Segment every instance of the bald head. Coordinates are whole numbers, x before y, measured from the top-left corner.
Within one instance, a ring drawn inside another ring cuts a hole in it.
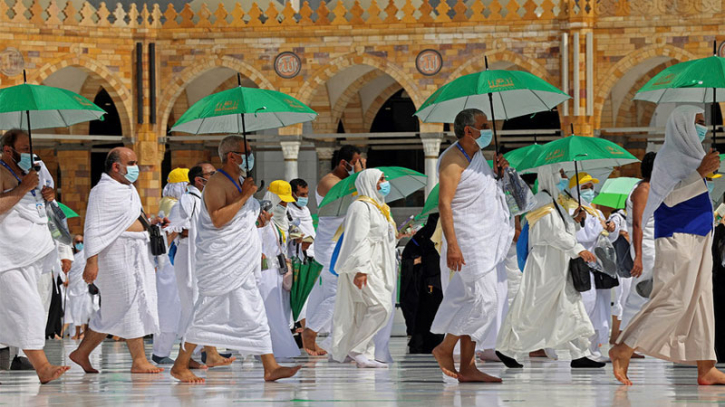
[[[105,172],[112,178],[124,184],[131,184],[124,176],[126,175],[128,166],[133,166],[137,165],[137,158],[134,151],[125,147],[118,147],[111,150],[106,157],[105,166]]]

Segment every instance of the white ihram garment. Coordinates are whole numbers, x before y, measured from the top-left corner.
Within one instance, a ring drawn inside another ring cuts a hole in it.
[[[139,195],[133,186],[120,183],[104,173],[99,183],[90,191],[84,233],[84,252],[87,259],[98,254],[98,275],[95,282],[102,297],[100,310],[92,316],[89,326],[93,331],[110,334],[128,339],[134,339],[159,332],[155,271],[149,248],[149,237],[147,232],[127,232],[141,213],[141,203]]]
[[[356,181],[356,187],[360,195],[374,201],[378,205],[362,200],[357,200],[349,206],[345,220],[345,234],[336,268],[338,272],[338,291],[334,309],[332,344],[332,359],[342,363],[349,354],[361,354],[370,360],[375,358],[375,343],[372,338],[387,325],[394,308],[391,298],[396,284],[396,262],[395,255],[396,233],[394,222],[376,206],[385,207],[384,198],[377,190],[377,182],[383,173],[379,170],[369,169],[360,173]],[[367,284],[361,289],[354,285],[354,280],[357,273],[367,274]]]
[[[184,341],[199,345],[224,347],[237,350],[243,354],[273,354],[269,328],[263,301],[254,274],[259,273],[262,253],[261,242],[255,225],[260,209],[257,199],[249,199],[232,220],[220,228],[214,227],[202,195],[201,209],[197,226],[196,249],[196,272],[199,296],[194,308],[192,321],[186,332]]]
[[[283,288],[283,276],[280,272],[280,266],[276,258],[281,252],[281,247],[279,231],[273,222],[269,222],[265,227],[258,229],[262,243],[262,248],[268,268],[260,271],[259,290],[264,302],[271,338],[273,351],[275,358],[290,358],[300,355],[300,350],[292,334],[290,325],[291,317],[290,293]]]
[[[186,194],[182,195],[177,206],[179,219],[182,229],[188,230],[188,238],[179,237],[174,267],[180,304],[179,334],[183,336],[191,321],[195,302],[198,298],[198,290],[195,272],[197,223],[201,209],[201,193],[196,187],[189,185]]]
[[[314,286],[308,298],[307,305],[307,327],[316,332],[332,332],[331,327],[334,309],[335,298],[337,291],[337,278],[329,271],[331,258],[336,243],[332,240],[336,232],[345,219],[344,217],[320,217],[315,242],[315,260],[323,266],[318,283]],[[318,204],[325,198],[316,193]]]
[[[92,299],[88,289],[87,283],[83,280],[83,274],[86,264],[85,253],[81,251],[74,255],[74,260],[68,274],[69,284],[67,288],[68,297],[65,312],[65,323],[80,326],[87,324],[91,316],[92,304]]]
[[[502,295],[499,289],[499,272],[497,268],[505,259],[512,241],[514,229],[504,194],[480,151],[478,151],[462,174],[452,202],[453,224],[459,246],[466,263],[459,272],[455,273],[448,286],[431,328],[432,333],[470,336],[472,341],[481,342],[497,328],[497,318],[500,302],[507,302],[506,295]],[[445,258],[447,251],[445,235],[441,258]],[[451,146],[444,154],[457,147]]]

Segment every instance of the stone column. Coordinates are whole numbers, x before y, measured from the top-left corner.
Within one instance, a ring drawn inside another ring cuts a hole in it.
[[[427,177],[427,184],[425,190],[425,197],[427,197],[438,182],[437,173],[438,158],[440,154],[440,147],[444,137],[444,133],[421,133],[420,137],[423,144],[425,159],[425,174]]]
[[[334,143],[329,142],[315,141],[315,149],[317,157],[317,180],[321,179],[325,175],[330,172],[331,166],[331,161],[333,157],[335,150]]]
[[[298,178],[298,159],[301,142],[299,141],[280,141],[281,146],[285,164],[285,180],[289,182],[294,179]]]

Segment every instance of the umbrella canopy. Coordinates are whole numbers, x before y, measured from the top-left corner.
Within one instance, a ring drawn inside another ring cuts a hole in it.
[[[521,171],[528,170],[535,171],[542,167],[550,165],[559,165],[566,171],[586,171],[590,169],[597,169],[622,166],[640,161],[625,149],[614,143],[605,139],[593,137],[569,136],[543,145],[536,160],[520,169]],[[577,168],[573,165],[577,161]]]
[[[461,77],[445,85],[439,89],[430,97],[426,101],[415,114],[424,122],[445,123],[452,123],[458,113],[465,109],[472,108],[481,109],[490,119],[492,116],[488,93],[493,95],[494,114],[496,119],[503,120],[552,109],[571,97],[545,81],[527,72],[521,71],[495,70],[487,70]]]
[[[77,217],[79,217],[79,214],[78,214],[70,208],[64,204],[58,202],[58,205],[67,219]]]
[[[425,201],[424,206],[421,212],[415,218],[416,221],[422,220],[429,215],[434,213],[438,213],[439,188],[439,184],[436,184]]]
[[[386,178],[391,184],[391,193],[385,197],[386,202],[392,202],[404,198],[426,186],[427,178],[425,175],[411,169],[400,167],[378,167],[378,169],[384,173]],[[345,215],[350,204],[357,199],[357,191],[355,185],[359,172],[344,179],[336,184],[327,194],[320,204],[318,212],[319,216],[331,216],[336,217]]]
[[[518,170],[521,168],[525,168],[534,163],[539,156],[543,145],[533,144],[528,146],[516,149],[504,154],[504,158],[508,161],[511,167]]]
[[[249,132],[283,127],[304,122],[312,121],[316,118],[317,113],[300,101],[286,94],[271,90],[243,87],[239,86],[231,89],[210,95],[198,101],[185,112],[170,130],[194,134],[212,134],[219,133],[242,134]]]
[[[295,257],[292,261],[293,279],[292,287],[290,293],[290,300],[294,321],[298,321],[297,320],[313,287],[319,276],[323,266],[313,259],[307,258],[303,262],[299,257]]]
[[[713,89],[715,89],[717,103],[725,101],[725,58],[714,56],[710,57],[679,63],[663,70],[644,85],[634,96],[634,100],[641,100],[656,103],[665,103],[686,102],[702,104],[713,102]]]
[[[626,201],[635,185],[641,180],[637,178],[623,177],[607,179],[599,193],[592,202],[593,204],[605,206],[617,209],[622,209],[626,207]]]
[[[27,131],[34,129],[40,129],[66,127],[83,122],[100,119],[106,112],[88,99],[69,90],[47,86],[28,84],[21,84],[0,90],[0,129],[20,128]]]

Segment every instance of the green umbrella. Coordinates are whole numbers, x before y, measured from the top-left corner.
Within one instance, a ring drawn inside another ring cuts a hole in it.
[[[290,293],[290,301],[294,320],[297,320],[302,309],[316,281],[319,276],[323,266],[312,258],[307,258],[303,261],[299,257],[295,257],[292,261],[293,279],[292,287]]]
[[[425,175],[411,169],[400,167],[378,167],[378,169],[384,173],[391,186],[391,193],[385,198],[386,202],[392,202],[404,198],[426,186],[427,178]],[[360,173],[355,173],[339,182],[329,191],[321,203],[318,212],[319,216],[331,216],[335,217],[345,215],[347,209],[351,203],[357,199],[357,191],[355,185],[355,181]]]
[[[30,156],[34,158],[32,143],[32,128],[38,129],[66,127],[83,122],[100,119],[106,112],[86,98],[66,89],[24,83],[16,86],[0,89],[0,129],[20,128],[26,130],[30,138]],[[24,79],[27,79],[23,71]]]
[[[516,149],[504,154],[504,158],[509,162],[510,166],[518,170],[521,168],[524,168],[529,164],[533,163],[539,156],[542,146],[538,144],[533,144],[528,146]]]
[[[522,71],[494,70],[488,70],[488,62],[486,57],[486,70],[461,77],[440,88],[430,97],[426,101],[415,114],[424,122],[445,123],[452,123],[458,113],[465,109],[474,108],[482,110],[493,122],[498,118],[504,120],[538,112],[550,110],[570,97],[559,89],[532,74]],[[495,147],[498,152],[496,129],[493,125]]]
[[[171,130],[194,134],[210,134],[221,133],[242,134],[246,140],[246,132],[278,128],[314,120],[318,114],[303,103],[289,95],[277,91],[262,89],[241,87],[241,75],[237,73],[238,87],[210,95],[201,99],[193,105],[180,117]]]
[[[438,213],[439,188],[439,184],[436,184],[425,201],[424,206],[421,212],[415,218],[416,221],[419,221],[425,218],[429,215],[434,213]]]
[[[67,219],[77,217],[79,217],[79,214],[78,214],[70,208],[64,204],[58,202],[58,205]]]
[[[616,209],[622,209],[626,207],[626,201],[635,185],[641,180],[637,178],[623,177],[607,179],[599,193],[592,202],[593,204],[605,206]]]
[[[657,103],[695,103],[702,104],[711,103],[712,113],[712,119],[713,144],[716,144],[716,125],[714,119],[718,102],[725,102],[725,58],[717,57],[717,42],[714,40],[713,51],[713,56],[705,58],[684,62],[668,67],[655,76],[642,87],[634,97],[634,100],[642,100]]]
[[[605,139],[593,137],[585,137],[572,135],[558,140],[552,141],[543,145],[538,157],[532,164],[526,166],[521,170],[537,170],[542,167],[553,165],[561,166],[565,171],[574,171],[577,178],[579,170],[586,170],[622,166],[640,161],[625,149],[614,143]],[[581,199],[579,195],[579,205],[581,205]]]

